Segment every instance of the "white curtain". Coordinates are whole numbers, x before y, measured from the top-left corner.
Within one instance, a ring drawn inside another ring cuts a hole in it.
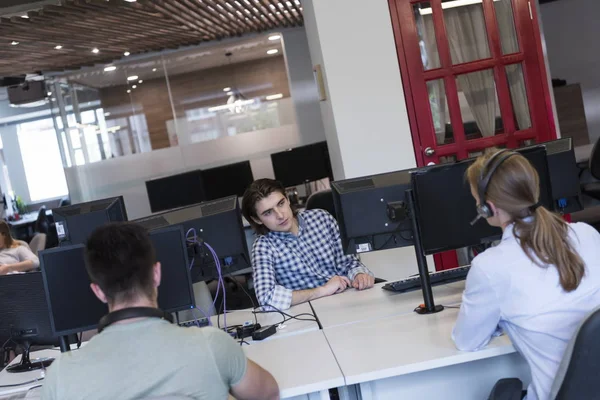
[[[454,64],[464,63],[477,60],[489,58],[490,54],[482,5],[474,5],[451,8],[444,10],[444,16],[446,24],[451,56]],[[495,124],[497,104],[497,100],[493,70],[485,70],[472,73],[459,75],[458,79],[459,87],[464,93],[469,106],[479,129],[484,137],[494,136],[495,130]]]
[[[514,64],[506,67],[506,72],[512,100],[513,108],[517,122],[517,129],[521,130],[531,128],[531,121],[526,90],[522,68],[520,64]],[[519,46],[514,21],[514,17],[511,0],[494,1],[499,28],[503,54],[511,54],[519,51]]]

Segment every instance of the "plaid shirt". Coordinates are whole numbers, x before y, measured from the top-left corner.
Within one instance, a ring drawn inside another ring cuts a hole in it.
[[[363,273],[373,275],[354,255],[344,255],[342,248],[339,230],[336,220],[327,212],[322,210],[311,210],[298,213],[299,230],[298,237],[291,233],[277,232],[272,231],[257,238],[252,248],[252,261],[254,272],[254,282],[257,299],[261,305],[269,305],[282,309],[287,309],[291,307],[292,291],[316,288],[322,286],[335,275],[346,276],[352,281],[357,274]]]

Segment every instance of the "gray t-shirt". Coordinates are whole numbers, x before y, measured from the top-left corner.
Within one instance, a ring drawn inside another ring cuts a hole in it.
[[[18,245],[20,246],[10,248],[0,249],[0,265],[8,265],[30,260],[33,262],[35,268],[39,267],[39,260],[37,256],[27,247],[23,245]]]
[[[42,400],[68,400],[75,399],[98,400],[124,400],[173,395],[185,396],[195,399],[227,399],[230,388],[242,379],[246,372],[247,360],[241,347],[225,333],[213,328],[182,328],[162,320],[152,318],[134,322],[109,326],[100,334],[92,338],[88,344],[79,350],[61,354],[50,367],[43,383]]]

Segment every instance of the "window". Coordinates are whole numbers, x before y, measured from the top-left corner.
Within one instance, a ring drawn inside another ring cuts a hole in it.
[[[27,181],[31,202],[37,202],[69,195],[60,152],[54,127],[51,119],[46,119],[20,124],[17,128],[18,139]]]

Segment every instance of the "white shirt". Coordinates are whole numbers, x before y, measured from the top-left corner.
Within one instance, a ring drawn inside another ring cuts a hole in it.
[[[585,263],[585,275],[577,290],[566,293],[560,285],[558,271],[553,265],[541,267],[533,263],[522,250],[518,241],[513,234],[513,225],[505,229],[501,243],[474,258],[467,280],[460,311],[452,336],[458,349],[470,351],[478,350],[486,346],[499,325],[507,333],[516,349],[524,356],[531,370],[532,382],[528,389],[527,400],[549,400],[549,394],[559,365],[566,347],[582,320],[592,311],[600,305],[600,234],[586,223],[570,224],[569,240]]]

